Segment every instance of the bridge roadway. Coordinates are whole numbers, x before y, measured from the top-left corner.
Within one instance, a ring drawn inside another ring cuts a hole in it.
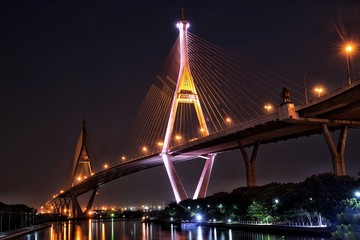
[[[255,143],[264,144],[284,140],[317,134],[322,134],[322,129],[321,124],[324,123],[328,126],[329,130],[335,130],[339,129],[344,125],[354,128],[360,128],[360,80],[358,79],[350,85],[347,85],[320,97],[306,104],[298,106],[290,107],[286,104],[278,108],[277,111],[270,114],[216,133],[200,139],[177,146],[171,149],[172,161],[177,162],[186,161],[196,158],[200,155],[211,153],[219,153],[237,149],[241,145],[245,147],[253,146]],[[102,186],[109,182],[126,175],[147,169],[163,165],[163,161],[160,152],[144,157],[128,162],[119,165],[103,171],[99,172],[71,188],[77,196]],[[70,189],[67,190],[51,199],[48,203],[51,203],[59,198],[66,199],[70,198]]]

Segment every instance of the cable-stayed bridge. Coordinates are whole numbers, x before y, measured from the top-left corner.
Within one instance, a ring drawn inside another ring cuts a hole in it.
[[[175,162],[204,158],[206,161],[193,198],[205,197],[213,165],[217,154],[240,148],[246,166],[247,186],[256,186],[256,175],[255,162],[259,146],[263,144],[320,133],[324,135],[332,156],[333,172],[338,175],[346,175],[344,154],[348,129],[360,126],[360,80],[351,81],[346,85],[321,96],[321,93],[309,100],[307,96],[311,92],[303,86],[247,61],[187,31],[189,26],[183,15],[178,25],[179,35],[162,68],[141,104],[131,125],[122,140],[119,149],[112,159],[95,161],[89,150],[85,123],[75,151],[70,180],[66,190],[59,191],[49,202],[57,212],[69,208],[71,202],[73,207],[73,216],[81,217],[90,209],[98,188],[107,183],[126,175],[142,170],[162,165],[165,167],[177,202],[189,198],[174,167]],[[79,204],[78,197],[82,194],[93,191],[85,210]],[[340,129],[340,136],[337,145],[330,132]],[[245,147],[252,147],[251,155],[246,151]]]

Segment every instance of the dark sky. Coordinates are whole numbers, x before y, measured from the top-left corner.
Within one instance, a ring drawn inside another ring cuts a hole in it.
[[[340,86],[346,83],[345,59],[339,46],[347,39],[360,40],[360,1],[207,1],[129,1],[20,1],[3,1],[0,5],[0,106],[1,110],[0,127],[0,201],[7,203],[24,203],[37,208],[43,204],[63,186],[81,128],[81,121],[85,115],[90,130],[110,151],[114,152],[141,102],[177,37],[176,22],[179,18],[179,11],[182,6],[191,25],[189,31],[289,79],[302,83],[302,75],[304,71],[309,73],[309,88],[321,83],[326,87]],[[300,181],[313,174],[332,171],[331,158],[323,136],[318,135],[299,139],[260,146],[257,162],[258,183]],[[119,179],[101,188],[96,204],[118,205],[123,204],[160,204],[174,199],[164,168],[160,167]],[[219,191],[229,191],[246,183],[243,162],[239,150],[219,156],[216,160],[209,190],[209,194]],[[351,129],[345,154],[348,174],[355,176],[360,169],[359,130]],[[198,160],[176,165],[190,196],[193,192],[202,167]],[[351,70],[353,78],[358,77],[360,70],[360,57],[353,57]]]

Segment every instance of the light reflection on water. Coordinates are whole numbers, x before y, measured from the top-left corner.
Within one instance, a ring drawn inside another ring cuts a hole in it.
[[[184,226],[182,228],[173,225],[166,227],[158,225],[142,223],[138,221],[121,221],[110,219],[112,220],[91,220],[79,222],[70,222],[54,224],[49,228],[35,232],[16,239],[21,240],[69,240],[113,240],[117,239],[126,240],[155,240],[162,239],[181,240],[185,239],[194,240],[234,240],[238,239],[251,240],[279,240],[283,239],[290,240],[325,240],[325,238],[297,236],[282,236],[263,233],[250,232],[221,228],[211,228],[192,225]]]

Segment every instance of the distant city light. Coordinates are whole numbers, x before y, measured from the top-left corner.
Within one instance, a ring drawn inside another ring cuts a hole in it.
[[[360,197],[360,191],[357,191],[356,190],[355,195],[357,198]]]
[[[199,221],[197,222],[202,221],[203,218],[202,215],[198,214],[196,214],[196,220]]]

